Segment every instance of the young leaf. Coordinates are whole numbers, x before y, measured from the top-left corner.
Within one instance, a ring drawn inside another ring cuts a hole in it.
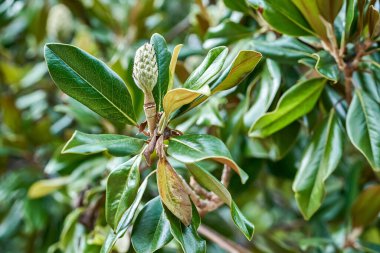
[[[133,125],[137,125],[131,98],[128,90],[121,78],[104,63],[89,54],[78,48],[70,45],[62,44],[46,44],[44,49],[45,57],[51,77],[59,88],[64,92],[103,117],[115,122]]]
[[[79,154],[87,155],[102,152],[106,152],[114,156],[123,156],[134,155],[139,154],[145,142],[144,140],[131,137],[123,135],[107,134],[88,134],[77,131],[75,131],[73,135],[63,148],[62,153]]]
[[[352,219],[352,223],[353,227],[362,227],[370,225],[374,221],[375,221],[379,214],[380,210],[380,185],[374,185],[363,190],[360,194],[355,201],[352,207],[351,213]]]
[[[59,178],[46,179],[40,180],[36,182],[29,188],[28,192],[28,196],[31,198],[40,198],[50,194],[56,191],[66,185],[71,181],[69,177],[57,177]]]
[[[112,171],[108,177],[107,181],[105,210],[107,223],[114,229],[115,229],[119,221],[124,213],[130,206],[135,198],[138,188],[140,180],[139,166],[141,161],[141,156],[139,155],[122,164]]]
[[[153,90],[153,95],[157,106],[157,110],[160,111],[162,110],[162,104],[163,98],[166,93],[168,89],[169,81],[169,66],[171,59],[171,54],[167,48],[166,42],[164,38],[159,34],[155,33],[151,38],[150,42],[153,46],[155,51],[158,67],[158,76],[157,83]]]
[[[315,69],[321,76],[334,82],[335,83],[338,81],[339,77],[339,70],[337,65],[333,57],[326,51],[320,51],[320,52],[312,54],[310,58],[300,60],[300,62],[315,68]]]
[[[133,247],[137,253],[143,253],[154,252],[161,248],[173,239],[173,238],[170,232],[170,224],[166,217],[159,197],[156,197],[147,203],[142,210],[141,210],[134,223],[131,240]]]
[[[343,154],[343,142],[344,134],[339,125],[335,110],[331,110],[330,115],[316,131],[313,136],[311,142],[308,146],[302,158],[299,170],[293,184],[293,189],[299,207],[304,217],[308,219],[316,212],[321,205],[325,194],[324,184],[327,179],[336,168]]]
[[[184,135],[170,138],[167,152],[171,156],[177,160],[187,164],[192,163],[198,162],[207,159],[212,159],[219,162],[227,165],[238,173],[241,178],[242,184],[248,179],[248,175],[233,161],[230,153],[224,143],[219,139],[213,136],[209,135],[201,135],[193,134],[191,135]]]
[[[173,53],[171,58],[169,70],[169,81],[168,90],[170,91],[172,89],[174,81],[175,69],[176,66],[179,53],[183,45],[181,44],[178,45],[174,47],[176,48],[173,49]]]
[[[187,226],[189,226],[191,222],[192,212],[191,202],[182,182],[181,178],[179,176],[166,159],[159,159],[157,166],[157,184],[160,196],[162,201],[169,210],[177,217],[181,220],[181,222]]]
[[[231,65],[226,68],[216,81],[212,83],[211,88],[211,95],[216,93],[220,91],[229,89],[237,85],[241,82],[253,71],[260,60],[262,56],[261,54],[255,51],[249,50],[244,51],[240,51],[239,53],[232,62]],[[201,96],[189,105],[184,107],[181,112],[187,111],[205,101],[208,98],[205,96]]]
[[[348,111],[346,122],[347,133],[352,143],[367,159],[374,171],[380,171],[380,130],[379,126],[380,112],[380,104],[375,101],[371,97],[361,90],[357,89],[354,97]]]
[[[173,89],[167,92],[164,98],[163,105],[164,111],[168,118],[172,112],[173,112],[182,106],[190,103],[195,100],[195,99],[201,95],[209,96],[210,94],[210,90],[207,84],[198,90],[191,90],[183,88],[179,88]]]
[[[274,99],[280,86],[281,82],[281,73],[279,67],[277,63],[267,58],[265,66],[262,72],[260,83],[256,84],[254,96],[252,99],[253,103],[246,113],[244,115],[244,123],[246,127],[250,126],[261,116],[268,110]]]
[[[222,47],[218,47],[211,49],[208,53],[206,57],[200,65],[200,66],[195,69],[184,83],[184,88],[192,90],[198,90],[205,85],[209,84],[216,79],[217,75],[222,68],[228,52],[228,49],[223,46]]]
[[[200,184],[208,190],[213,192],[225,203],[230,207],[231,215],[234,222],[241,232],[245,235],[248,240],[251,240],[254,232],[254,225],[248,221],[238,208],[225,186],[206,170],[197,164],[187,164],[187,167],[198,183]]]
[[[318,99],[326,83],[326,79],[317,78],[319,79],[313,79],[298,83],[284,93],[275,110],[272,112],[267,113],[257,120],[252,126],[249,132],[249,136],[254,137],[259,137],[261,138],[266,137],[278,131],[294,121],[295,120],[311,111]]]
[[[164,206],[166,217],[170,224],[170,229],[171,233],[175,239],[180,244],[182,248],[185,253],[206,253],[206,242],[198,235],[196,226],[199,220],[194,220],[198,218],[196,215],[193,215],[193,219],[190,225],[186,226],[170,211]]]
[[[101,249],[100,253],[109,253],[111,252],[114,245],[119,238],[123,236],[130,226],[132,222],[138,207],[140,203],[147,186],[148,180],[153,173],[155,173],[155,171],[153,171],[146,177],[140,186],[133,202],[131,205],[125,212],[122,216],[119,223],[114,231],[110,231]]]
[[[333,24],[335,19],[343,5],[343,0],[336,0],[332,1],[328,0],[317,0],[317,4],[319,12],[325,20],[332,24]]]

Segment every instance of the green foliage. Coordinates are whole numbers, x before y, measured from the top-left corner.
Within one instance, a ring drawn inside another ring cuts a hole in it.
[[[267,253],[288,252],[380,252],[379,212],[380,130],[380,29],[379,0],[229,0],[219,1],[95,0],[91,1],[47,0],[23,1],[7,0],[0,3],[0,252],[94,253],[99,252],[263,252]],[[150,60],[145,72],[158,74],[148,84],[154,89],[150,95],[135,84],[135,52],[145,43],[151,43]]]

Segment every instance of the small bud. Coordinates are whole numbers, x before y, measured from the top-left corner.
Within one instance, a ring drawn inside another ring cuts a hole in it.
[[[154,49],[152,45],[148,43],[146,43],[137,50],[134,61],[133,72],[133,77],[135,82],[139,88],[145,92],[151,92],[156,84],[158,76],[158,70],[156,57]]]

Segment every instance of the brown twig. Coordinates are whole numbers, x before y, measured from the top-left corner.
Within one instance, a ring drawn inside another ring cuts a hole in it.
[[[251,253],[252,251],[247,249],[223,236],[218,233],[210,228],[203,224],[201,224],[198,229],[198,232],[205,237],[211,241],[215,243],[220,247],[228,252],[233,253]]]

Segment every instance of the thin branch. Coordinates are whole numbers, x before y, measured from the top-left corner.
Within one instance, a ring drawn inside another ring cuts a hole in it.
[[[251,253],[252,251],[245,248],[239,245],[225,237],[208,227],[203,224],[201,224],[198,229],[199,234],[203,235],[206,238],[215,243],[220,247],[228,252],[233,253]]]

